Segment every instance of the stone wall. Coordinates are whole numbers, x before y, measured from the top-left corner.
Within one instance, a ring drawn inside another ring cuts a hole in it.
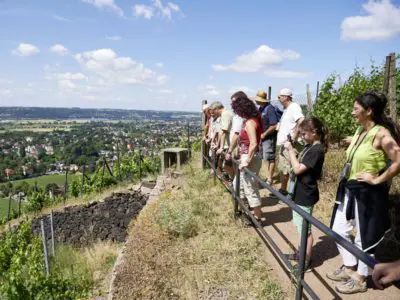
[[[147,202],[148,196],[143,194],[139,191],[131,191],[133,192],[115,193],[100,202],[94,202],[86,205],[66,207],[63,211],[53,213],[53,225],[55,237],[57,243],[68,243],[77,246],[81,246],[88,245],[97,240],[110,240],[114,242],[124,242],[126,238],[128,226],[132,219],[137,216]],[[32,221],[32,230],[35,235],[41,235],[41,230],[40,220],[44,220],[46,239],[51,240],[50,215],[44,215],[37,218]]]

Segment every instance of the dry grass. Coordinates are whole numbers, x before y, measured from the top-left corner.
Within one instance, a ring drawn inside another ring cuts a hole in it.
[[[72,282],[76,282],[80,285],[86,286],[87,290],[91,290],[91,295],[103,295],[108,292],[108,290],[111,278],[111,271],[120,249],[119,245],[106,241],[103,242],[99,241],[89,247],[78,249],[68,245],[61,245],[57,248],[55,258],[52,259],[51,264],[51,269],[52,273],[61,274],[64,279],[68,279]]]
[[[125,262],[120,268],[116,282],[116,299],[209,299],[213,298],[224,299],[238,298],[243,299],[284,299],[285,297],[279,285],[275,283],[268,267],[263,260],[263,246],[258,238],[233,220],[230,195],[224,191],[220,184],[214,186],[206,174],[192,165],[185,170],[185,175],[179,184],[182,188],[172,189],[162,195],[159,200],[145,207],[131,229],[124,257]]]

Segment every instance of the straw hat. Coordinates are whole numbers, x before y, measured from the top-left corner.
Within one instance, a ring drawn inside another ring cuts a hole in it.
[[[267,98],[267,93],[265,91],[261,90],[260,89],[257,93],[257,95],[253,98],[254,100],[255,101],[259,103],[267,103],[271,101]]]

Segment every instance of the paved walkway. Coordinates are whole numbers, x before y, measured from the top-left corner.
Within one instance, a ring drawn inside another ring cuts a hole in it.
[[[344,295],[340,294],[335,291],[335,282],[325,277],[326,272],[337,269],[342,263],[335,245],[330,238],[324,235],[317,229],[313,227],[314,242],[312,271],[305,274],[305,280],[320,297],[320,299],[372,299],[376,300],[381,299],[395,300],[400,300],[400,289],[394,286],[392,286],[383,291],[371,288],[365,293],[361,293],[353,295]],[[289,253],[293,251],[294,245],[298,239],[298,235],[294,226],[291,222],[291,209],[285,205],[280,205],[276,198],[269,197],[269,191],[265,190],[260,190],[263,200],[263,210],[266,221],[264,225],[265,230],[285,253]],[[280,264],[272,252],[266,246],[266,260],[276,272],[281,285],[290,294],[295,295],[295,290],[284,264]]]

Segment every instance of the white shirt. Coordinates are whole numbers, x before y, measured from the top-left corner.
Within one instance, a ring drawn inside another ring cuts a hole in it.
[[[291,103],[286,109],[285,109],[283,114],[279,123],[279,128],[277,138],[277,145],[283,145],[283,143],[287,141],[287,136],[289,133],[292,137],[293,135],[296,127],[296,123],[300,118],[304,118],[302,111],[302,110],[299,104],[292,102]]]
[[[244,119],[235,114],[233,116],[232,122],[232,126],[230,132],[230,137],[229,135],[230,141],[231,143],[234,136],[236,132],[237,133],[239,134],[243,126]]]

